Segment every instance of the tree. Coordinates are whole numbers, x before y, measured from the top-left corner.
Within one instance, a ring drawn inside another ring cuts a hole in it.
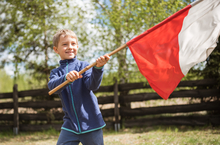
[[[15,76],[17,76],[19,70],[18,65],[22,64],[29,68],[36,68],[38,74],[39,73],[44,74],[47,79],[49,74],[48,57],[49,50],[51,47],[51,36],[53,32],[57,29],[56,23],[48,23],[54,19],[56,20],[54,13],[58,13],[58,10],[57,10],[53,0],[48,0],[40,1],[36,0],[32,1],[11,0],[7,0],[4,4],[5,4],[5,10],[6,16],[3,20],[5,28],[2,29],[1,34],[4,34],[3,39],[1,43],[3,44],[5,50],[14,55],[13,62],[16,68],[15,72]],[[63,19],[61,17],[57,17],[60,19],[58,21]],[[38,59],[38,58],[43,56],[43,59]],[[37,60],[41,62],[37,62]]]
[[[220,38],[219,36],[217,45],[215,49],[211,54],[206,61],[207,61],[207,62],[204,69],[201,74],[202,76],[203,74],[204,78],[210,78],[217,79],[219,83],[218,86],[220,86],[220,62],[219,64],[220,60]]]
[[[137,1],[129,0],[123,1],[125,0],[105,0],[101,1],[97,0],[93,0],[97,14],[93,21],[96,26],[98,33],[98,42],[105,48],[105,52],[111,51],[122,45],[132,38],[140,34],[146,30],[160,22],[175,12],[186,6],[191,0],[166,0],[168,1],[160,0],[141,0]],[[120,79],[120,83],[125,83],[129,81],[128,73],[131,68],[137,70],[136,64],[133,63],[132,57],[127,48],[117,53],[115,56],[112,56],[110,69],[119,72],[117,78]]]
[[[1,36],[0,45],[0,52],[7,52],[13,55],[13,58],[10,60],[6,58],[2,61],[1,65],[3,66],[8,63],[13,63],[15,67],[15,83],[19,72],[20,68],[24,66],[26,70],[30,70],[34,76],[40,80],[44,80],[46,86],[48,81],[50,72],[51,69],[57,66],[58,62],[58,56],[52,54],[53,49],[52,38],[56,31],[61,28],[73,28],[75,32],[80,30],[75,28],[86,23],[83,16],[86,11],[81,11],[81,8],[76,5],[78,4],[71,3],[67,0],[58,1],[56,0],[31,0],[33,1],[25,0],[5,0],[2,2],[0,2],[0,12],[1,16],[0,23],[0,38]],[[81,29],[80,32],[79,39],[87,40],[87,37],[85,37],[85,33],[86,29]],[[75,20],[76,22],[72,21]]]

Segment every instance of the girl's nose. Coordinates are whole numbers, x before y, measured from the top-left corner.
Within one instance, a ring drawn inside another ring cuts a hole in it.
[[[73,47],[70,43],[68,46],[69,49],[73,49]]]

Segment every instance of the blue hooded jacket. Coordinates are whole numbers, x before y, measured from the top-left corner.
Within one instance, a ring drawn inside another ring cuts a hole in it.
[[[76,134],[81,134],[89,132],[103,128],[106,125],[104,121],[101,113],[99,108],[97,98],[92,91],[97,90],[100,86],[103,74],[104,68],[97,68],[93,67],[88,70],[82,74],[83,78],[75,80],[74,82],[70,83],[59,90],[54,94],[58,94],[61,99],[63,112],[65,113],[63,118],[64,122],[61,129],[66,130],[72,132]],[[57,68],[52,70],[50,76],[50,80],[48,84],[49,89],[51,90],[65,81],[66,81],[66,76],[69,72],[74,70],[78,72],[90,64],[86,62],[80,61],[75,57],[74,59],[66,60],[60,60],[60,66]]]

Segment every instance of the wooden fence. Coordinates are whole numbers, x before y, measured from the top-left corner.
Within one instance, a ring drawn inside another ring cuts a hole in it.
[[[105,109],[100,108],[107,125],[106,128],[113,128],[117,131],[122,124],[125,127],[143,126],[162,125],[188,125],[192,126],[205,125],[220,125],[220,93],[219,88],[213,86],[217,86],[217,80],[207,79],[207,80],[189,81],[181,81],[176,90],[172,93],[167,101],[179,98],[195,98],[200,99],[209,98],[209,101],[200,103],[200,102],[188,104],[146,107],[132,108],[123,106],[122,103],[145,102],[155,100],[161,100],[162,98],[155,93],[142,93],[132,94],[132,90],[150,89],[150,86],[142,83],[117,84],[116,81],[114,85],[108,86],[101,86],[95,93],[108,94],[110,93],[114,95],[105,95],[98,97],[99,106],[103,105],[110,104],[114,107]],[[57,96],[53,95],[56,99],[52,101],[34,101],[34,98],[41,96],[49,97],[48,94],[49,89],[43,89],[23,91],[17,91],[17,85],[14,85],[12,93],[0,93],[0,111],[4,112],[0,114],[0,130],[9,130],[13,129],[16,135],[19,131],[33,131],[46,130],[52,127],[59,131],[62,125],[63,113],[61,112],[52,112],[51,109],[61,108],[61,102]],[[29,113],[18,111],[22,108],[41,109],[45,111],[39,112]],[[201,115],[177,115],[183,113],[197,112],[199,111],[207,111]],[[120,92],[125,92],[123,91],[131,92],[126,95],[120,95]],[[26,101],[25,97],[29,97],[29,101]],[[216,113],[209,113],[213,111]],[[8,110],[11,113],[7,113]]]

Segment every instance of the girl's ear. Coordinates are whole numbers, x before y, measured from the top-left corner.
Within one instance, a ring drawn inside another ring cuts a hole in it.
[[[58,47],[53,46],[53,51],[54,49],[55,53],[59,54],[57,48]]]

